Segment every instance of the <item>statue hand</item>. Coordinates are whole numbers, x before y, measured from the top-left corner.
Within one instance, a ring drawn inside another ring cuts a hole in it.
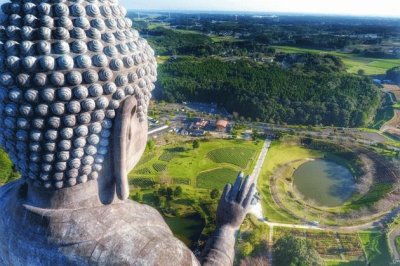
[[[239,228],[248,212],[251,204],[251,200],[255,194],[255,184],[248,185],[250,177],[248,175],[243,183],[243,173],[240,173],[237,178],[234,185],[228,184],[225,187],[218,206],[217,211],[217,216],[216,220],[217,224],[217,227],[225,226],[229,226],[235,229]]]

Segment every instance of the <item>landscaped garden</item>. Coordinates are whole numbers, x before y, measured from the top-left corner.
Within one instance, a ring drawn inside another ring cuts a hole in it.
[[[222,189],[221,185],[235,180],[238,172],[242,171],[249,175],[252,171],[256,160],[263,143],[261,140],[257,142],[236,140],[208,140],[206,141],[200,141],[200,146],[196,150],[192,146],[192,142],[173,144],[155,148],[152,150],[147,150],[133,172],[129,174],[130,179],[142,179],[146,178],[164,183],[175,184],[189,184],[201,188],[210,189],[215,188]]]
[[[132,189],[131,194],[133,199],[153,206],[160,210],[176,235],[189,246],[194,247],[199,243],[203,244],[208,235],[214,228],[217,203],[224,187],[228,183],[233,183],[238,173],[242,171],[246,174],[251,174],[264,141],[222,140],[201,140],[196,148],[192,141],[179,141],[175,144],[162,145],[147,149],[141,160],[135,168],[129,175],[129,181]]]

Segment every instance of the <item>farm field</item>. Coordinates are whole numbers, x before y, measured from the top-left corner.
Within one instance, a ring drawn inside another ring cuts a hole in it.
[[[274,46],[277,50],[282,52],[289,53],[305,53],[326,54],[330,54],[338,57],[342,59],[347,68],[347,72],[355,74],[361,69],[364,70],[366,75],[374,75],[383,74],[389,69],[400,65],[400,59],[380,59],[372,58],[360,57],[354,54],[343,53],[332,51],[328,51],[313,49],[301,48],[286,46]]]

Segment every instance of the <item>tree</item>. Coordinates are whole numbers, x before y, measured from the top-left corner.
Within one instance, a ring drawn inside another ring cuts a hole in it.
[[[143,201],[142,200],[142,195],[138,192],[133,196],[133,200],[139,202]]]
[[[246,242],[244,242],[244,243],[240,245],[240,248],[241,254],[243,257],[247,257],[253,252],[254,248],[251,244],[252,243]]]
[[[198,149],[200,146],[200,144],[198,140],[194,140],[192,144],[193,149]]]
[[[338,58],[327,56],[298,55],[285,58],[285,62],[292,60],[288,69],[283,69],[275,64],[260,65],[246,60],[241,60],[233,62],[222,62],[216,59],[179,59],[160,66],[160,78],[159,84],[164,99],[171,102],[194,101],[214,102],[229,112],[235,112],[234,117],[236,123],[238,119],[245,121],[249,116],[252,120],[269,121],[273,123],[301,124],[308,125],[330,125],[350,127],[357,127],[365,125],[373,117],[380,102],[379,90],[374,86],[372,81],[364,76],[359,76],[348,74],[344,71],[342,62]],[[340,110],[345,110],[346,118],[341,115]],[[247,80],[253,80],[249,84]],[[246,90],[242,84],[246,84]],[[210,88],[214,90],[210,94]]]
[[[146,146],[149,151],[153,151],[155,147],[155,143],[153,139],[151,139],[147,141],[147,145]]]
[[[172,188],[170,187],[169,186],[166,190],[166,197],[167,201],[171,201],[173,198],[174,192]]]
[[[388,79],[394,82],[395,83],[400,84],[400,67],[395,67],[391,69],[389,69],[386,73],[386,75],[387,79]]]
[[[161,204],[161,200],[160,196],[156,195],[154,197],[154,203],[156,207],[160,206]]]
[[[177,186],[174,191],[174,196],[177,197],[181,196],[183,192],[183,190],[181,186]]]
[[[161,196],[166,196],[167,191],[165,187],[160,187],[158,191],[158,195]]]
[[[274,248],[274,262],[279,266],[288,266],[286,265],[294,266],[312,266],[323,265],[323,261],[313,246],[311,242],[305,239],[300,238],[296,238],[290,235],[288,235],[281,238],[275,243]]]
[[[365,70],[364,69],[360,69],[357,71],[358,75],[362,76],[365,75]]]
[[[211,199],[216,199],[218,198],[220,194],[219,190],[214,188],[214,189],[211,190],[210,195]]]

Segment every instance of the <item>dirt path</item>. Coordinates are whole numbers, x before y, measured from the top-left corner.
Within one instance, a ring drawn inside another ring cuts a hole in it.
[[[396,245],[396,239],[399,235],[400,237],[400,226],[399,226],[396,228],[388,235],[389,239],[389,243],[392,255],[393,255],[394,259],[396,262],[400,261],[400,255]]]
[[[400,122],[400,110],[396,109],[395,108],[393,118],[384,124],[380,129],[381,132],[387,132],[396,136],[399,136],[400,138],[400,128],[399,130]]]

